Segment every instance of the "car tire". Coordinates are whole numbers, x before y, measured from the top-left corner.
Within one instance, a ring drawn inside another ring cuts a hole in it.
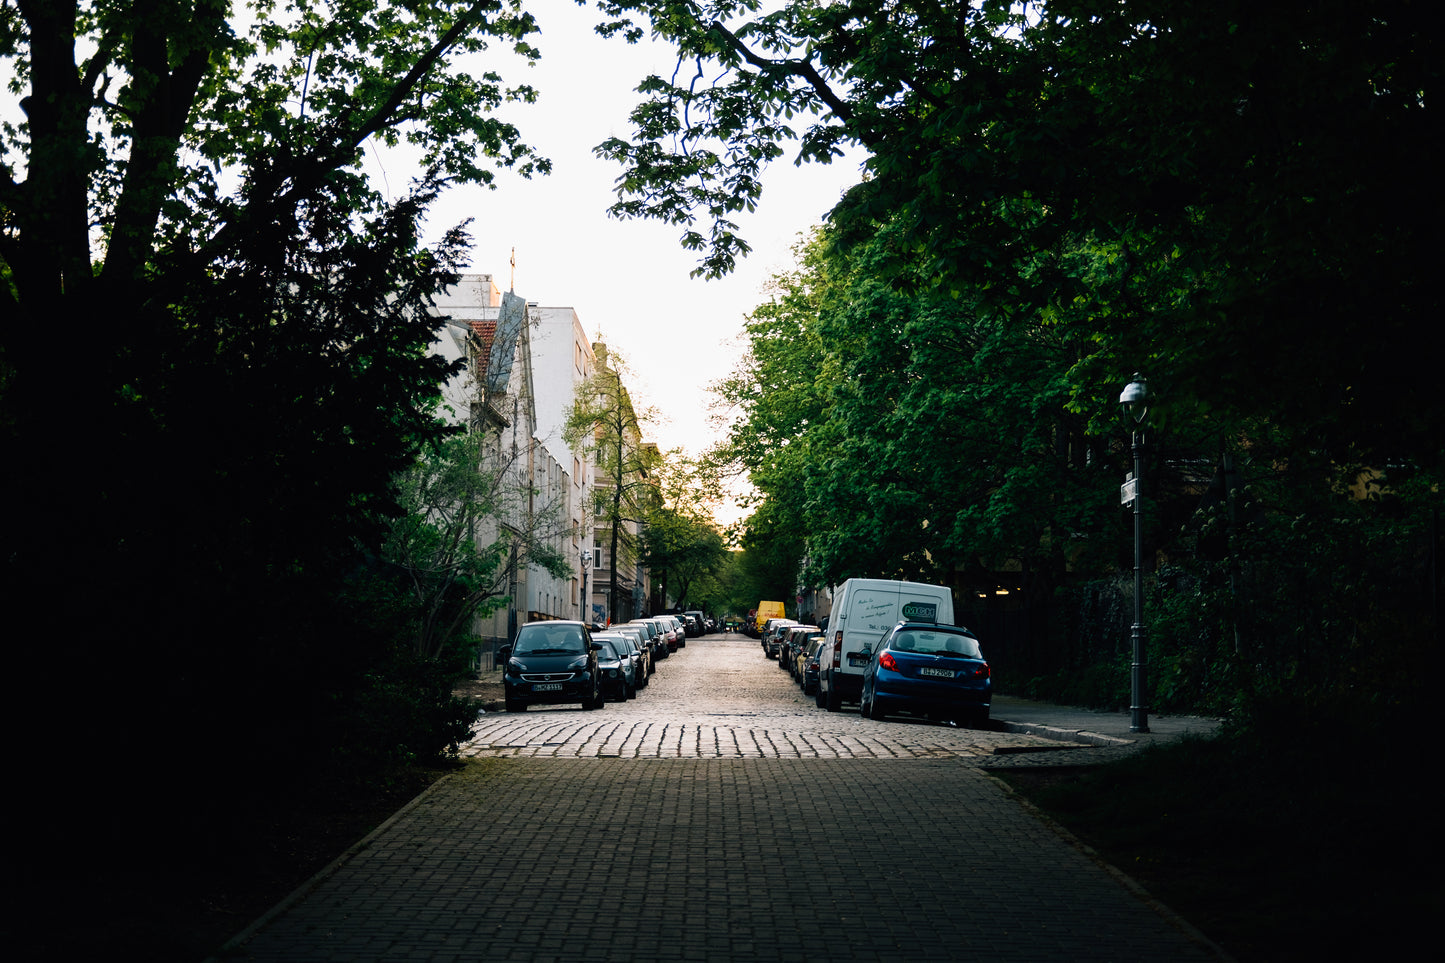
[[[825,699],[825,708],[831,712],[838,712],[841,708],[841,698],[836,689],[831,687]]]

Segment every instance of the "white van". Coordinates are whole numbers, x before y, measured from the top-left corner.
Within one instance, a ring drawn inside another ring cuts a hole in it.
[[[847,580],[835,592],[827,629],[827,644],[819,653],[819,683],[816,694],[817,705],[835,712],[843,701],[857,702],[861,696],[863,675],[870,658],[868,651],[901,620],[954,625],[953,597],[950,587],[912,582],[857,578]]]

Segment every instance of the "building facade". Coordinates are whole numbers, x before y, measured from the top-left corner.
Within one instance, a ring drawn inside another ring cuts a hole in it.
[[[563,430],[576,386],[590,374],[593,353],[572,308],[541,308],[497,287],[489,274],[469,274],[435,300],[438,313],[446,317],[436,350],[446,358],[467,360],[466,370],[443,387],[445,415],[483,435],[481,471],[495,473],[502,496],[497,499],[497,512],[480,523],[474,537],[479,550],[505,539],[513,546],[498,576],[497,592],[510,600],[504,608],[474,621],[473,632],[488,642],[492,651],[513,637],[519,624],[538,619],[585,618],[583,553],[587,542],[590,475],[585,457],[566,443]],[[561,578],[530,562],[517,545],[542,542],[571,561],[571,573]]]

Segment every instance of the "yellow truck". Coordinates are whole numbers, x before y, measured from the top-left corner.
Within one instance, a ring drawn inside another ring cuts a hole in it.
[[[769,619],[785,617],[784,603],[779,601],[760,601],[756,611],[755,626],[755,634],[760,634],[765,624]]]

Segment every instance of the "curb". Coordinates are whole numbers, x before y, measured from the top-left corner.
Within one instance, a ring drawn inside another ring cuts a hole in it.
[[[1020,734],[1029,734],[1057,741],[1096,746],[1126,746],[1135,744],[1136,740],[1110,736],[1081,729],[1073,729],[1029,723],[1019,723],[1002,720],[995,720],[996,727],[1001,731]]]

